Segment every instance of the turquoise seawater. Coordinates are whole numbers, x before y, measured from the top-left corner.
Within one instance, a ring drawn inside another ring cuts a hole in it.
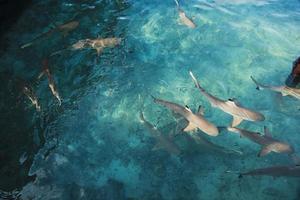
[[[156,141],[140,119],[140,113],[167,138],[177,128],[180,120],[167,109],[153,102],[150,95],[183,105],[188,105],[194,112],[201,104],[204,108],[204,115],[207,120],[221,127],[229,126],[232,120],[231,116],[211,106],[195,87],[189,74],[191,69],[205,90],[222,99],[235,98],[244,106],[263,113],[266,119],[262,122],[243,121],[239,127],[256,132],[263,132],[263,127],[268,126],[274,138],[290,143],[300,154],[299,138],[300,106],[299,100],[266,90],[258,91],[249,76],[253,76],[261,82],[272,85],[283,85],[292,68],[292,63],[300,54],[300,2],[296,0],[183,0],[179,2],[186,15],[198,26],[193,30],[181,24],[175,2],[171,0],[143,0],[52,1],[33,1],[33,3],[6,34],[6,44],[3,48],[0,61],[1,77],[5,89],[1,90],[2,106],[2,143],[0,155],[3,160],[1,170],[5,175],[0,182],[2,193],[14,190],[14,194],[22,199],[141,199],[145,200],[168,199],[234,200],[238,199],[275,200],[300,198],[300,178],[289,177],[249,176],[238,178],[239,173],[259,168],[292,164],[287,155],[272,153],[264,157],[256,157],[261,147],[247,139],[223,130],[218,137],[207,136],[201,131],[194,133],[219,146],[212,148],[195,140],[186,132],[170,138],[181,150],[181,155],[173,155],[162,149],[153,151]],[[94,49],[65,51],[50,57],[51,53],[64,49],[82,39],[117,37],[122,39],[121,44],[113,48],[107,48],[98,56]],[[61,24],[71,19],[79,21],[78,27],[65,36],[57,32],[41,39],[33,45],[24,49],[19,47],[52,28],[54,24]],[[21,100],[15,87],[17,77],[27,81],[34,89],[41,105],[41,112],[37,112],[26,97],[22,96]],[[49,66],[62,100],[61,107],[51,94],[46,78],[37,79],[42,69],[42,61],[46,56],[49,61]],[[10,149],[8,159],[1,154],[7,153],[6,149]],[[35,176],[28,180],[27,176]]]

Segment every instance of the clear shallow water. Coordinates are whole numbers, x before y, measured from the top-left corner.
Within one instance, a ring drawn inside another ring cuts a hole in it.
[[[166,135],[176,126],[176,121],[169,111],[153,103],[150,95],[169,100],[196,109],[200,105],[204,106],[206,119],[220,126],[227,126],[231,121],[231,116],[212,108],[194,87],[188,73],[190,69],[196,74],[203,87],[213,94],[224,99],[235,97],[245,106],[258,110],[264,114],[267,120],[259,123],[243,122],[240,127],[261,132],[265,124],[276,138],[286,141],[293,145],[298,153],[299,102],[289,97],[281,98],[272,92],[255,90],[255,86],[249,77],[252,75],[262,82],[278,85],[283,84],[291,69],[291,63],[299,55],[300,31],[300,1],[241,1],[235,0],[213,1],[188,1],[180,2],[183,9],[197,23],[197,28],[193,30],[179,24],[174,1],[148,1],[120,2],[88,1],[80,4],[70,1],[51,3],[47,1],[37,2],[28,10],[24,12],[19,21],[7,35],[7,46],[1,57],[2,71],[12,70],[11,80],[17,76],[30,81],[36,90],[42,105],[43,114],[37,114],[25,98],[16,106],[9,106],[10,113],[21,106],[26,120],[17,119],[25,124],[27,136],[33,140],[32,145],[21,144],[13,154],[16,161],[25,152],[29,155],[28,164],[29,175],[36,175],[36,181],[22,184],[18,189],[23,199],[210,199],[299,199],[299,178],[246,177],[239,179],[237,173],[257,168],[290,163],[286,155],[271,154],[263,158],[257,158],[259,146],[247,140],[226,132],[215,138],[207,137],[210,141],[229,149],[242,151],[243,155],[228,154],[212,151],[194,143],[187,135],[176,136],[175,141],[182,150],[183,154],[179,156],[170,155],[165,151],[151,151],[156,142],[138,118],[141,109],[147,120],[154,124]],[[123,37],[121,45],[115,48],[105,50],[98,59],[95,50],[71,51],[50,58],[50,65],[64,103],[59,107],[49,91],[46,80],[35,81],[40,72],[42,59],[50,54],[71,44],[80,39],[98,37]],[[73,17],[77,13],[75,19],[80,22],[80,26],[64,38],[56,34],[25,50],[18,49],[20,45],[49,29],[50,21],[63,22]],[[23,137],[15,133],[16,138]],[[12,161],[12,165],[21,165]]]

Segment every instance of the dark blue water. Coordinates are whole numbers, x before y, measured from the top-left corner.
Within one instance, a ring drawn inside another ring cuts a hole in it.
[[[300,2],[295,0],[222,0],[210,1],[200,0],[180,1],[181,7],[197,26],[192,30],[180,22],[175,2],[154,0],[134,1],[100,1],[34,1],[6,34],[0,61],[1,79],[1,144],[0,148],[1,168],[0,188],[5,195],[18,196],[22,199],[211,199],[264,199],[299,199],[300,187],[299,178],[259,176],[238,178],[239,173],[258,168],[293,164],[288,155],[271,153],[263,157],[256,157],[261,147],[247,139],[225,131],[216,137],[209,136],[200,131],[192,133],[183,133],[174,137],[169,136],[185,126],[183,120],[174,115],[167,109],[153,102],[151,95],[183,105],[187,105],[194,111],[202,104],[205,118],[217,126],[228,126],[232,119],[230,115],[212,107],[194,86],[188,72],[192,70],[206,90],[221,99],[236,98],[244,106],[260,112],[267,118],[262,122],[241,122],[240,128],[263,133],[263,127],[268,126],[274,138],[290,143],[299,153],[299,100],[267,90],[257,91],[249,76],[269,85],[282,85],[289,74],[294,60],[299,56],[300,32]],[[82,39],[107,38],[112,37],[121,38],[121,43],[114,47],[104,49],[99,56],[94,49],[68,50],[71,45]],[[140,112],[167,140],[176,144],[181,154],[175,155],[165,149],[152,150],[156,143],[155,138],[140,119]],[[46,57],[62,101],[61,107],[48,86],[47,77],[38,78]],[[32,86],[41,106],[41,112],[37,111],[20,88],[24,82]],[[43,35],[54,27],[69,21],[78,21],[80,25],[65,35],[58,31]],[[34,44],[26,48],[19,47],[33,40]],[[191,136],[195,134],[202,138],[201,142]]]

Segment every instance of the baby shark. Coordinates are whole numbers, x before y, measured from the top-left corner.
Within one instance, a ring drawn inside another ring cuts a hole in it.
[[[91,48],[96,50],[98,55],[100,55],[104,48],[111,48],[116,46],[120,44],[121,42],[121,38],[117,38],[113,37],[111,38],[104,38],[90,39],[86,39],[80,40],[72,45],[71,48],[71,50],[76,50],[80,49]]]
[[[50,74],[50,70],[48,65],[48,61],[46,58],[43,62],[43,68],[44,68],[42,73],[39,76],[40,79],[43,75],[46,75],[48,79],[48,84],[51,91],[54,97],[56,97],[59,103],[59,105],[61,105],[61,101],[62,102],[56,86],[54,80],[54,79],[51,73]]]
[[[175,2],[177,6],[179,17],[181,23],[188,27],[193,29],[196,28],[196,24],[189,18],[186,16],[185,12],[181,9],[177,0],[175,0]]]
[[[22,91],[28,98],[35,107],[37,111],[41,111],[41,106],[39,104],[38,99],[36,95],[31,86],[25,83],[22,83]]]
[[[94,49],[97,51],[97,55],[99,56],[105,48],[112,48],[120,44],[122,40],[121,38],[111,37],[113,38],[106,38],[88,39],[82,39],[73,44],[69,47],[55,52],[50,55],[51,56],[57,55],[66,50],[70,50],[74,51],[75,50],[90,49]]]

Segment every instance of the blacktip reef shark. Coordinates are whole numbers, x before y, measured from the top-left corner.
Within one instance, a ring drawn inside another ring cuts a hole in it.
[[[48,60],[46,59],[44,60],[43,61],[43,71],[39,76],[38,78],[40,78],[44,75],[46,75],[48,79],[48,85],[54,97],[56,97],[59,103],[59,107],[61,105],[61,101],[62,102],[58,91],[52,75],[50,72],[50,70],[48,64]]]
[[[41,111],[41,106],[39,104],[38,99],[35,93],[30,85],[24,82],[22,82],[22,91],[24,95],[26,95],[31,102],[35,107],[38,112]]]
[[[69,47],[65,49],[60,50],[55,52],[50,55],[51,56],[55,55],[65,50],[76,50],[87,49],[89,48],[94,49],[97,51],[97,55],[99,56],[105,48],[112,48],[120,44],[122,39],[120,38],[114,37],[110,37],[112,38],[103,38],[89,39],[85,39],[79,40],[75,43],[73,44]]]
[[[281,153],[285,153],[289,155],[295,162],[297,158],[294,154],[294,148],[290,145],[287,143],[274,139],[271,134],[267,127],[264,127],[264,136],[259,133],[246,130],[234,127],[228,127],[227,129],[228,131],[240,134],[241,137],[245,137],[254,142],[262,146],[262,147],[258,155],[259,157],[264,156],[270,153],[271,152]]]
[[[74,30],[75,29],[79,26],[79,22],[77,21],[71,21],[64,23],[65,24],[58,25],[48,31],[44,33],[43,33],[35,38],[31,41],[19,47],[23,49],[33,45],[36,41],[44,37],[46,37],[57,31],[62,33],[64,37],[66,37],[70,31]]]
[[[175,113],[180,115],[184,117],[190,123],[182,130],[186,132],[195,130],[198,128],[205,133],[211,136],[216,136],[220,133],[219,132],[218,128],[213,124],[206,120],[203,115],[203,108],[202,110],[200,106],[198,110],[198,111],[195,115],[187,106],[185,107],[178,104],[167,101],[160,99],[158,99],[152,96],[153,99],[155,103],[159,104],[169,109]]]
[[[196,28],[196,24],[189,18],[186,15],[184,11],[180,8],[178,0],[175,0],[175,2],[177,6],[179,16],[181,23],[182,23],[188,27],[193,29]]]
[[[140,119],[146,128],[156,140],[157,142],[155,146],[154,146],[152,150],[164,149],[165,150],[170,154],[179,155],[181,152],[178,146],[169,138],[168,137],[163,135],[160,131],[144,118],[144,116],[142,112],[140,112]]]
[[[216,97],[209,93],[203,88],[200,85],[198,81],[195,77],[191,71],[189,73],[195,85],[204,96],[205,96],[212,106],[220,109],[226,113],[227,113],[233,116],[233,121],[231,125],[233,127],[234,127],[240,124],[243,120],[254,121],[263,121],[265,118],[261,113],[254,111],[251,110],[242,106],[238,101],[234,99],[222,100]]]
[[[300,177],[300,166],[298,165],[290,165],[285,166],[274,166],[266,168],[255,169],[247,172],[241,173],[240,172],[239,178],[240,178],[244,176],[272,176],[273,178],[278,177]]]
[[[257,81],[251,76],[252,81],[256,84],[257,88],[255,89],[259,90],[260,88],[267,89],[277,92],[281,93],[283,97],[284,96],[291,96],[299,100],[300,100],[300,89],[296,88],[289,87],[285,85],[283,86],[269,86],[261,84]]]
[[[244,154],[240,151],[232,149],[228,149],[226,148],[213,143],[207,139],[202,136],[201,136],[196,133],[191,132],[190,134],[189,132],[189,136],[193,139],[196,144],[200,146],[200,148],[216,153],[217,152],[224,154],[236,154],[240,155]]]

